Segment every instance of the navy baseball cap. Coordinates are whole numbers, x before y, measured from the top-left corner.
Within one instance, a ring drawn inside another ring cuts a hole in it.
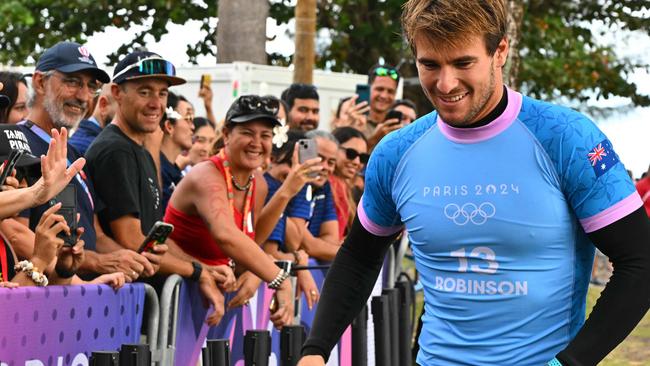
[[[186,83],[185,79],[176,76],[176,71],[174,65],[170,62],[164,59],[159,55],[155,53],[146,51],[136,51],[129,54],[119,61],[114,70],[113,83],[120,84],[127,81],[148,78],[154,78],[166,80],[170,86],[180,85]]]
[[[92,73],[96,79],[104,83],[110,82],[110,76],[98,67],[93,57],[87,48],[75,42],[69,42],[60,42],[43,52],[38,61],[35,70],[44,72],[52,70],[56,70],[63,73],[72,73],[80,71],[88,71]]]

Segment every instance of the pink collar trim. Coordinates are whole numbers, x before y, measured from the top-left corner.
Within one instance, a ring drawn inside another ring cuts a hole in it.
[[[459,143],[477,143],[491,138],[499,134],[510,126],[515,120],[520,111],[522,103],[522,95],[506,87],[508,98],[508,104],[504,112],[496,119],[487,125],[475,128],[459,128],[453,127],[444,122],[438,114],[437,120],[437,124],[441,133],[450,140]]]

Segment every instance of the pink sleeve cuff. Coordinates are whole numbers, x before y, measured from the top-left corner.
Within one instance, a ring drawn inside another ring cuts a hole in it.
[[[614,222],[615,222],[631,213],[641,207],[643,204],[640,197],[637,192],[633,192],[632,194],[605,210],[593,216],[579,220],[586,233],[590,233],[605,227]]]
[[[375,223],[369,218],[365,212],[363,205],[363,197],[362,197],[357,209],[357,214],[362,225],[367,231],[374,235],[379,236],[389,236],[403,229],[403,225],[388,227],[384,227],[379,225]]]

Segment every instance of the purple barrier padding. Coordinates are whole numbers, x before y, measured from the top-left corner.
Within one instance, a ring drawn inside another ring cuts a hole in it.
[[[246,331],[254,329],[271,331],[272,345],[269,366],[275,366],[280,364],[280,332],[274,328],[270,320],[269,306],[273,292],[267,288],[266,284],[262,284],[255,295],[249,301],[249,305],[236,308],[226,312],[218,325],[208,329],[204,322],[208,312],[203,306],[202,298],[196,285],[184,280],[182,288],[179,304],[179,318],[176,341],[175,366],[195,365],[207,335],[207,339],[229,339],[231,361],[234,366],[244,366],[243,344]],[[332,352],[328,366],[352,366],[351,359],[351,329],[349,326],[339,343]],[[309,332],[316,309],[309,311],[303,297],[301,325]],[[327,270],[311,270],[312,274],[318,287],[322,287]],[[235,294],[227,294],[225,300],[226,304]],[[310,259],[309,265],[319,265],[315,260]]]
[[[193,281],[184,280],[180,289],[180,295],[176,342],[176,349],[174,363],[177,366],[196,365],[201,353],[203,343],[206,338],[207,334],[209,328],[205,322],[207,315],[213,311],[211,307],[208,309],[203,306],[202,297],[197,283]]]
[[[93,351],[110,350],[118,350],[122,344],[139,342],[145,293],[143,284],[127,284],[117,292],[105,285],[57,286],[40,287],[24,287],[13,289],[0,288],[0,361],[9,366],[25,365],[26,361],[33,360],[32,365],[37,365],[36,359],[44,365],[87,365],[89,356]]]

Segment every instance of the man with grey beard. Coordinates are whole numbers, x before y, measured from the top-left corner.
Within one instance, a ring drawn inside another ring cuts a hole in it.
[[[37,156],[46,153],[53,129],[70,128],[75,127],[86,113],[90,101],[103,83],[109,82],[110,78],[104,71],[98,68],[93,57],[85,47],[73,42],[60,42],[45,51],[38,61],[32,80],[33,92],[29,99],[30,112],[26,120],[19,123],[19,127],[27,138],[32,151]],[[72,180],[76,191],[77,211],[80,215],[78,227],[82,228],[86,252],[85,258],[79,270],[82,277],[91,277],[97,274],[123,272],[131,282],[142,275],[151,276],[158,269],[150,263],[158,263],[158,256],[151,253],[141,254],[122,248],[102,231],[95,213],[102,209],[103,203],[96,199],[92,183],[85,174],[84,169]],[[33,231],[43,213],[49,207],[47,204],[22,212],[20,220]],[[68,163],[82,157],[72,145],[68,144],[67,153]],[[67,272],[64,277],[73,275]],[[72,227],[73,223],[67,223]]]

